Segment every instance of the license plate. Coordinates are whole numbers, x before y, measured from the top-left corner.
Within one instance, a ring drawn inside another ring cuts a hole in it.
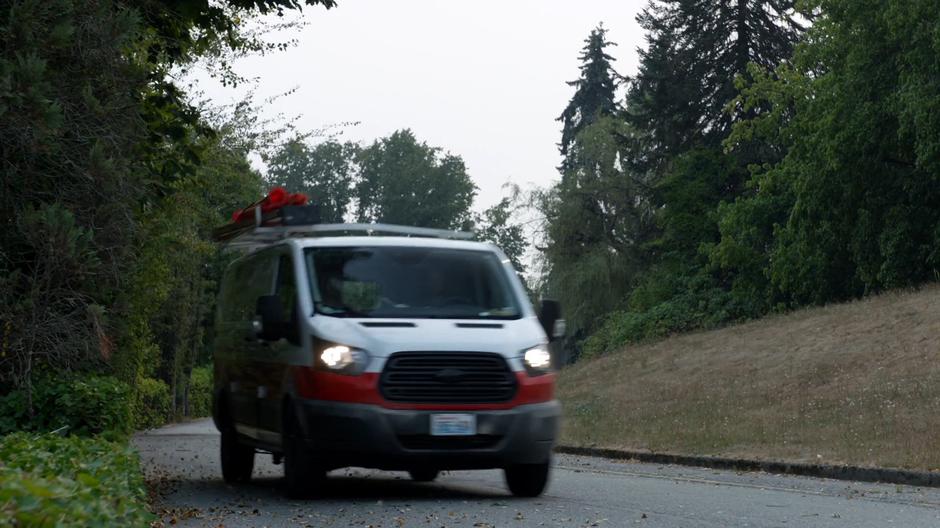
[[[430,434],[433,436],[467,436],[476,434],[476,416],[472,414],[432,414],[430,417]]]

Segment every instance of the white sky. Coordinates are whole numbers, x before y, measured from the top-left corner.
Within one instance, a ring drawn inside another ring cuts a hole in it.
[[[261,78],[256,88],[257,100],[296,88],[296,92],[269,105],[264,112],[300,116],[299,128],[311,131],[333,123],[359,121],[360,125],[346,128],[342,138],[367,143],[401,128],[411,128],[419,139],[463,157],[479,190],[475,209],[482,209],[502,197],[501,186],[508,181],[545,186],[557,179],[559,124],[556,120],[574,91],[565,82],[578,78],[578,56],[589,31],[602,21],[616,47],[608,48],[618,72],[629,76],[637,71],[637,48],[645,42],[635,17],[648,0],[338,0],[339,6],[328,11],[316,6],[303,9],[307,25],[298,36],[299,45],[285,52],[241,60],[235,69],[244,76]],[[241,97],[246,87],[228,90],[204,75],[194,73],[198,88],[216,103],[227,104]]]

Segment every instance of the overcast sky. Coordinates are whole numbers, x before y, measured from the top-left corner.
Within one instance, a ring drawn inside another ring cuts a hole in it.
[[[358,121],[359,125],[346,128],[342,137],[367,143],[401,128],[411,128],[419,139],[463,157],[479,190],[476,208],[480,209],[499,200],[504,182],[545,186],[557,179],[559,124],[556,120],[574,91],[565,82],[578,78],[578,55],[590,30],[602,21],[616,47],[608,48],[620,73],[630,75],[637,70],[637,47],[643,44],[643,35],[634,18],[648,0],[339,0],[336,9],[305,8],[304,19],[308,24],[297,36],[299,44],[288,51],[242,60],[236,67],[241,75],[260,78],[255,91],[260,98],[297,88],[296,92],[267,107],[265,112],[300,116],[299,127],[312,130],[334,123]],[[214,102],[229,103],[241,96],[245,88],[225,89],[204,75],[195,74],[200,88]]]

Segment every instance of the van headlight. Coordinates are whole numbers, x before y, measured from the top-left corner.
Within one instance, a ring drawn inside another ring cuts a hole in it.
[[[337,345],[333,344],[323,348],[318,352],[316,364],[323,370],[348,375],[358,375],[362,373],[368,365],[369,357],[367,353],[363,350],[354,348],[344,345]]]
[[[523,354],[523,362],[529,374],[534,376],[537,375],[545,374],[551,371],[551,355],[546,345],[539,345],[525,350]]]

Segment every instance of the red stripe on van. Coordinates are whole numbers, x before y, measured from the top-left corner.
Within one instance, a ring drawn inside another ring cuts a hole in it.
[[[386,401],[381,395],[378,388],[379,373],[367,373],[357,376],[350,376],[321,371],[310,367],[294,367],[295,384],[300,397],[307,399],[378,405],[388,409],[405,410],[497,410],[510,409],[520,405],[552,401],[554,394],[555,374],[547,374],[535,377],[530,376],[525,372],[516,372],[519,387],[515,396],[510,402],[478,404],[411,404]]]

